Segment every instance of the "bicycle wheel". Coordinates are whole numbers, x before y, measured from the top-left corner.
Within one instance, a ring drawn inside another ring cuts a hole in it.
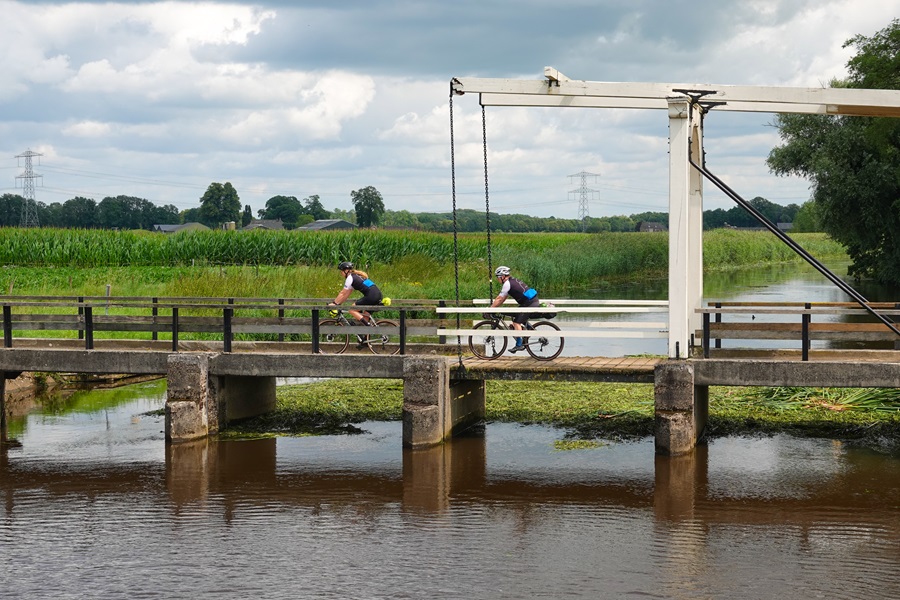
[[[371,351],[375,354],[382,354],[393,355],[399,353],[400,328],[397,322],[389,320],[378,320],[375,327],[366,327],[368,334],[366,343]],[[372,333],[373,329],[376,333]]]
[[[350,335],[341,334],[335,333],[323,332],[319,334],[319,352],[323,354],[342,354],[347,350],[349,343]],[[319,328],[341,326],[344,324],[337,320],[329,319],[320,321]]]
[[[478,323],[474,325],[473,329],[484,329],[483,333],[470,336],[468,342],[469,348],[476,357],[484,359],[494,359],[500,356],[505,352],[508,342],[508,338],[503,336],[496,336],[491,334],[490,331],[502,329],[492,321],[486,320]]]
[[[538,360],[551,360],[560,355],[564,345],[564,338],[555,336],[545,336],[541,335],[541,331],[560,331],[560,327],[550,322],[542,321],[533,324],[532,327],[535,333],[529,332],[529,337],[524,338],[523,341],[527,351],[532,357]]]

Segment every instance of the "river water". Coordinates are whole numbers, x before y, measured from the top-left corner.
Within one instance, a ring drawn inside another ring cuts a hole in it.
[[[491,423],[440,448],[414,452],[402,450],[400,422],[363,422],[363,434],[164,445],[163,418],[152,412],[164,406],[165,382],[152,382],[59,398],[40,411],[21,410],[10,419],[7,442],[0,447],[0,597],[5,598],[804,598],[899,598],[900,590],[900,459],[826,439],[720,438],[685,458],[656,457],[652,439],[626,443],[602,440],[593,449],[557,450],[554,443],[567,433],[554,428]],[[795,273],[766,285],[788,285]]]

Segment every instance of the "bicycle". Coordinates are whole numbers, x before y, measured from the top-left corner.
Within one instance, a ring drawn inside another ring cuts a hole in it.
[[[329,312],[333,318],[320,321],[319,327],[346,326],[364,330],[355,334],[357,341],[357,349],[368,348],[372,353],[393,355],[399,353],[399,324],[391,320],[377,320],[371,313],[363,312],[365,318],[369,320],[370,324],[363,324],[352,317],[348,319],[342,309],[334,309]],[[354,334],[344,334],[328,332],[319,334],[319,353],[327,353],[342,354],[348,349],[351,338]],[[371,329],[382,329],[383,330],[372,334]]]
[[[540,331],[561,331],[558,326],[548,321],[538,321],[533,324],[527,321],[522,332],[522,340],[526,350],[530,356],[537,360],[551,360],[559,356],[564,346],[564,337],[548,336],[540,335]],[[496,359],[506,351],[510,337],[493,335],[487,331],[482,334],[477,334],[469,337],[468,345],[473,354],[478,358],[487,359]],[[473,328],[494,331],[499,330],[514,330],[510,323],[505,322],[506,315],[500,314],[484,314],[485,320],[475,324]],[[538,332],[528,336],[527,331]]]

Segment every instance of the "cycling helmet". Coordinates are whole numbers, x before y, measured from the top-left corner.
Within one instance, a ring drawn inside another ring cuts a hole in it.
[[[338,265],[338,269],[342,271],[345,270],[352,270],[353,268],[353,263],[348,261],[343,261]]]
[[[500,266],[495,270],[495,274],[497,277],[504,276],[509,276],[510,274],[510,268],[506,266]]]

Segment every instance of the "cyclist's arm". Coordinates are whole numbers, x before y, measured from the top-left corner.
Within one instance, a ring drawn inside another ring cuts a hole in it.
[[[510,284],[508,279],[503,285],[497,297],[493,301],[491,305],[492,308],[502,305],[508,297],[509,292],[510,288]]]
[[[339,305],[348,299],[352,292],[352,276],[348,275],[343,288],[335,299],[333,303]]]

